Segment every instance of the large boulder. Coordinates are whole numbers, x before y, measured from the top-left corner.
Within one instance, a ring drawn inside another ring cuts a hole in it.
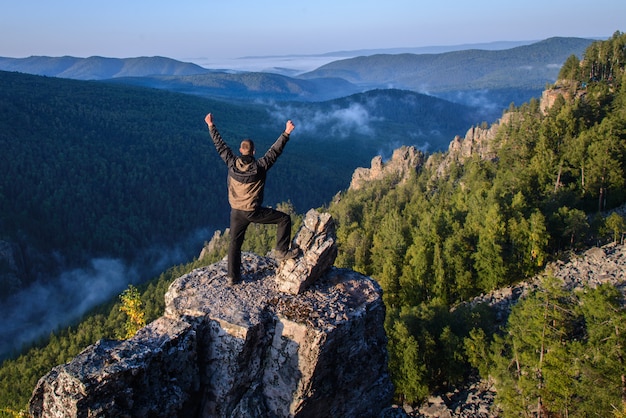
[[[273,258],[243,253],[243,282],[228,286],[226,260],[192,271],[172,283],[165,297],[166,307],[164,316],[147,326],[127,341],[101,341],[87,349],[67,364],[56,367],[39,381],[30,403],[30,414],[35,417],[326,417],[376,417],[390,404],[393,390],[387,367],[386,335],[383,327],[385,310],[379,285],[372,279],[350,270],[327,266],[318,268],[313,259],[325,263],[337,253],[327,248],[334,233],[331,217],[311,211],[295,239],[304,251],[298,259],[277,263]],[[284,278],[293,276],[298,270],[308,277],[285,286]]]
[[[300,294],[312,283],[319,279],[333,264],[337,255],[336,234],[334,221],[329,213],[319,213],[314,210],[310,210],[303,220],[303,224],[295,238],[293,245],[301,250],[301,256],[294,259],[284,261],[279,267],[276,275],[280,290],[287,293]]]

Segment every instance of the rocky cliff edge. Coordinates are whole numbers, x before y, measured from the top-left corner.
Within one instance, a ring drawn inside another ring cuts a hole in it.
[[[373,417],[390,405],[393,389],[387,367],[386,335],[383,328],[385,309],[378,284],[373,280],[356,272],[332,267],[336,253],[334,222],[330,216],[311,210],[294,241],[304,252],[298,259],[277,263],[273,258],[243,253],[244,281],[231,287],[227,283],[225,260],[182,276],[172,283],[165,297],[165,314],[125,341],[100,341],[89,347],[68,363],[56,367],[39,381],[30,402],[30,412],[33,417]]]

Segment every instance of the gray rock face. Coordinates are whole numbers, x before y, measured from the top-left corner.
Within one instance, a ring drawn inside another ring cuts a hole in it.
[[[288,293],[297,294],[301,293],[312,283],[318,279],[332,266],[337,255],[335,224],[329,213],[318,214],[315,210],[310,210],[305,217],[303,225],[294,239],[294,245],[300,248],[302,252],[302,257],[285,261],[277,273],[277,277],[279,284],[279,290]]]
[[[191,398],[190,394],[198,388],[198,379],[196,351],[196,332],[188,322],[162,317],[141,330],[132,339],[125,341],[100,341],[86,349],[68,364],[56,367],[39,381],[30,402],[31,417],[101,417],[148,416],[175,416],[180,411],[184,411]]]
[[[420,151],[413,146],[402,146],[394,151],[390,160],[384,163],[381,156],[374,157],[371,162],[371,168],[367,168],[359,167],[354,171],[349,188],[354,191],[360,189],[365,185],[372,181],[379,180],[393,176],[398,183],[402,183],[410,177],[411,173],[415,173],[423,165],[425,157],[424,153]]]
[[[385,311],[380,288],[374,280],[352,271],[331,267],[335,257],[334,230],[330,216],[311,211],[295,240],[303,250],[303,255],[295,260],[278,263],[272,258],[243,253],[243,282],[229,287],[226,278],[226,260],[184,275],[172,283],[165,297],[166,309],[164,316],[147,326],[126,342],[101,341],[87,349],[69,363],[56,367],[39,381],[30,403],[31,416],[39,417],[374,417],[390,405],[393,389],[387,368],[386,336],[383,327]]]

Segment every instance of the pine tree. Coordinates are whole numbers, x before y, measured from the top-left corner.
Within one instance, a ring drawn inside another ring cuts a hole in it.
[[[584,359],[580,394],[584,394],[586,401],[586,408],[588,412],[604,410],[608,412],[612,407],[618,410],[626,410],[626,310],[622,304],[623,297],[619,290],[613,286],[607,285],[602,285],[594,289],[590,289],[581,296],[582,302],[580,307],[585,319],[587,334],[586,349]]]
[[[613,243],[617,243],[620,238],[626,230],[626,223],[623,217],[617,213],[613,211],[605,220],[605,226],[608,231],[612,234]]]
[[[479,234],[478,245],[476,251],[473,255],[475,269],[478,273],[478,282],[482,291],[490,291],[505,283],[507,276],[507,267],[504,258],[503,247],[505,236],[505,227],[500,208],[496,203],[489,207],[484,215],[484,221]]]
[[[545,277],[543,286],[514,307],[509,318],[504,339],[496,338],[493,347],[494,374],[499,383],[498,394],[507,411],[528,415],[543,416],[545,412],[558,407],[550,404],[551,400],[556,398],[555,392],[559,393],[557,385],[552,387],[550,377],[554,376],[545,370],[550,368],[551,360],[564,353],[557,350],[568,337],[571,328],[575,322],[575,317],[572,312],[572,303],[555,278]]]
[[[380,283],[384,291],[383,297],[387,305],[391,307],[397,306],[400,299],[400,287],[399,280],[401,273],[402,262],[406,249],[405,227],[402,221],[400,214],[395,210],[386,213],[383,217],[379,227],[373,237],[372,256],[372,260],[378,267],[374,274]]]
[[[390,358],[389,362],[397,396],[409,404],[418,402],[424,399],[428,395],[429,391],[426,381],[426,367],[420,355],[420,350],[419,345],[416,339],[409,331],[405,324],[401,320],[396,320],[393,325],[392,329],[387,331],[390,339]]]

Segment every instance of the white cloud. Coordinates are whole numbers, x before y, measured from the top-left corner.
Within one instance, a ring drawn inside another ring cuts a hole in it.
[[[355,134],[370,136],[374,135],[375,131],[371,124],[382,119],[371,116],[367,107],[359,103],[352,102],[346,107],[342,107],[336,106],[327,111],[318,110],[313,113],[308,109],[276,105],[269,111],[274,119],[282,121],[289,119],[293,120],[297,130],[303,132],[310,134],[317,132],[323,127],[325,134],[329,134],[334,137],[345,138]]]

